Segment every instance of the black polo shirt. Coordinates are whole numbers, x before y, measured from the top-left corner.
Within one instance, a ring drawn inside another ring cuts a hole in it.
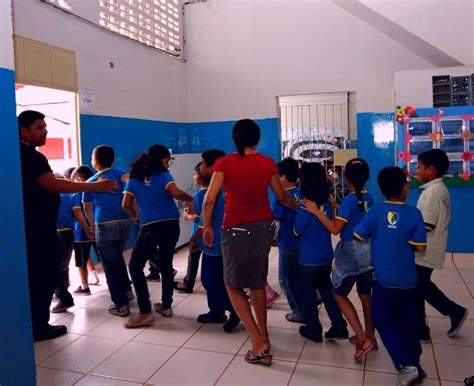
[[[42,175],[52,171],[45,156],[36,150],[33,146],[20,141],[20,151],[22,175],[25,228],[27,233],[33,232],[37,233],[50,232],[56,232],[56,225],[60,200],[60,195],[49,191],[41,186],[36,180]]]

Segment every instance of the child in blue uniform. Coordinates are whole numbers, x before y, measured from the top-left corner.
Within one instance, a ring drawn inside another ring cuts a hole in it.
[[[342,312],[356,334],[351,340],[356,344],[355,361],[360,362],[370,351],[377,349],[374,328],[371,316],[371,297],[372,275],[373,268],[371,264],[369,243],[360,243],[354,239],[353,232],[354,227],[358,225],[373,203],[372,196],[363,188],[369,177],[369,167],[364,160],[356,158],[348,161],[344,170],[344,178],[349,188],[350,193],[341,202],[335,221],[331,221],[321,213],[316,205],[307,200],[302,200],[302,206],[315,215],[330,232],[335,235],[340,234],[341,239],[336,247],[331,277],[334,288],[334,296]],[[363,307],[365,323],[365,332],[361,324],[356,310],[348,296],[355,283],[357,283],[357,290]]]
[[[318,318],[317,299],[317,291],[319,291],[332,324],[331,328],[325,333],[325,339],[347,339],[348,335],[347,325],[333,296],[333,289],[330,277],[333,252],[330,233],[316,217],[299,206],[297,210],[294,231],[300,238],[298,259],[299,265],[299,284],[305,325],[299,327],[299,331],[302,336],[316,342],[322,342],[322,326]],[[306,163],[300,171],[301,192],[304,198],[314,202],[326,216],[330,216],[332,212],[331,206],[328,202],[329,196],[329,185],[325,169],[318,163]]]
[[[285,317],[290,322],[303,323],[303,313],[298,292],[298,263],[299,241],[293,231],[296,217],[296,213],[280,204],[275,199],[272,210],[275,218],[279,223],[278,236],[279,264],[279,284],[287,299],[291,312],[286,314]],[[296,187],[296,182],[298,178],[298,162],[291,158],[286,158],[277,164],[279,177],[283,186],[287,191],[295,200],[299,200],[301,196],[300,190]]]
[[[225,198],[222,189],[216,201],[213,214],[212,221],[215,237],[213,246],[209,246],[205,244],[202,238],[203,221],[200,217],[197,241],[198,248],[203,251],[203,255],[201,271],[201,280],[205,289],[206,289],[209,312],[198,316],[197,321],[200,323],[225,323],[223,327],[225,332],[230,332],[239,324],[240,319],[235,312],[230,300],[224,283],[223,272],[223,262],[221,244],[221,231],[224,215]],[[211,179],[213,172],[212,168],[217,159],[226,155],[222,150],[213,149],[202,152],[202,160],[200,168],[200,173],[209,180]],[[230,315],[228,321],[224,311],[229,311]]]
[[[173,285],[173,272],[172,261],[176,244],[180,234],[179,223],[180,214],[174,199],[184,201],[191,214],[193,213],[193,198],[178,188],[169,170],[170,153],[166,147],[161,145],[151,145],[149,149],[132,163],[130,177],[124,190],[123,208],[134,220],[140,222],[140,229],[129,264],[129,268],[136,294],[140,312],[132,317],[125,325],[126,328],[135,328],[153,323],[155,317],[152,312],[150,298],[146,279],[143,271],[146,261],[159,249],[158,257],[162,278],[162,302],[154,304],[155,311],[166,317],[172,317]],[[134,199],[138,205],[139,213],[135,210]]]
[[[426,235],[422,214],[418,209],[404,204],[408,191],[408,183],[406,173],[398,167],[388,167],[381,170],[378,176],[378,184],[387,201],[375,204],[365,216],[359,225],[354,228],[354,235],[361,240],[371,239],[371,255],[374,268],[374,276],[372,298],[372,315],[374,323],[388,352],[395,366],[399,370],[398,385],[410,385],[426,376],[420,365],[420,358],[422,351],[416,326],[416,291],[417,279],[414,250],[421,252],[426,249]]]
[[[130,288],[130,281],[124,259],[123,253],[130,234],[131,224],[129,216],[123,211],[121,206],[123,189],[128,176],[122,169],[112,168],[115,158],[114,150],[110,146],[103,145],[95,147],[92,154],[92,166],[98,172],[87,181],[92,182],[108,179],[116,181],[120,188],[114,193],[108,193],[87,192],[83,194],[84,209],[89,223],[96,233],[96,240],[107,281],[109,290],[113,303],[108,310],[111,315],[126,316],[130,313],[128,304],[133,295]]]
[[[77,289],[73,291],[73,295],[91,295],[88,277],[88,268],[91,268],[91,278],[98,284],[99,279],[98,278],[94,266],[90,257],[91,247],[98,253],[98,252],[95,240],[95,232],[87,222],[88,228],[84,229],[82,225],[77,220],[75,223],[75,239],[74,246],[75,264],[78,268],[81,284]],[[71,176],[72,180],[79,182],[84,182],[93,176],[92,170],[87,165],[82,165],[74,169]],[[77,200],[81,202],[82,193],[76,193],[75,195]],[[83,212],[82,202],[81,204],[81,211]]]
[[[194,215],[190,215],[186,210],[183,218],[188,221],[193,221],[191,232],[191,237],[188,245],[189,251],[187,269],[187,273],[182,282],[175,282],[174,287],[176,290],[187,293],[192,293],[196,278],[202,251],[196,246],[196,240],[198,236],[197,232],[199,227],[199,223],[202,210],[202,205],[210,180],[206,177],[202,176],[200,172],[201,162],[200,162],[195,166],[194,176],[193,176],[195,185],[201,188],[194,194]]]

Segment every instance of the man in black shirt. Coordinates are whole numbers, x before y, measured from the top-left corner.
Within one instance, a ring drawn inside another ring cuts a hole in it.
[[[56,225],[60,198],[59,193],[70,193],[90,191],[115,191],[118,187],[115,181],[105,180],[93,183],[80,183],[56,178],[51,169],[45,156],[34,149],[45,144],[47,135],[45,117],[42,113],[30,110],[22,112],[18,117],[20,140],[20,151],[22,174],[24,213],[30,301],[34,341],[50,339],[63,335],[68,331],[65,325],[49,325],[49,309],[58,276],[59,252],[59,242],[56,230]]]

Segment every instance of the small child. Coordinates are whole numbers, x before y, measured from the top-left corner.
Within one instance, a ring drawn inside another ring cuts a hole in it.
[[[417,289],[418,296],[417,323],[421,341],[430,342],[430,331],[425,321],[425,300],[442,314],[450,318],[451,326],[447,333],[450,338],[454,337],[461,328],[468,315],[468,310],[449,299],[430,279],[434,268],[443,268],[448,237],[448,227],[451,216],[451,207],[449,193],[442,178],[449,168],[449,160],[445,152],[439,149],[433,149],[418,155],[417,178],[425,183],[419,188],[423,190],[416,206],[422,213],[427,234],[427,248],[425,252],[416,252],[415,259],[418,280]]]
[[[416,311],[416,289],[417,279],[413,249],[420,252],[426,250],[426,234],[422,214],[418,209],[404,204],[408,193],[409,186],[405,172],[397,167],[386,167],[380,171],[377,179],[381,191],[388,201],[375,204],[354,229],[354,236],[363,241],[371,238],[371,255],[374,272],[372,299],[372,315],[374,323],[389,354],[395,366],[399,372],[397,385],[410,385],[414,382],[421,381],[426,375],[420,365],[420,358],[422,351],[417,332],[416,326],[414,326]]]
[[[188,245],[189,251],[187,269],[187,273],[182,282],[175,282],[174,287],[176,290],[187,293],[192,293],[194,287],[202,251],[196,246],[196,240],[202,232],[202,230],[198,232],[200,217],[202,210],[202,205],[210,180],[200,173],[201,161],[195,167],[193,176],[195,185],[201,188],[194,194],[194,215],[190,215],[186,209],[184,213],[184,220],[193,221],[191,232],[191,237]]]
[[[147,260],[153,255],[154,251],[159,250],[158,256],[162,279],[162,302],[153,304],[155,311],[166,317],[172,317],[173,287],[173,269],[172,262],[177,241],[180,233],[179,224],[180,214],[174,199],[183,201],[193,214],[193,198],[177,187],[173,177],[169,172],[170,151],[164,146],[156,144],[149,147],[147,152],[139,156],[131,165],[131,171],[130,178],[125,186],[122,204],[123,208],[132,219],[140,222],[140,229],[134,246],[129,264],[129,268],[136,294],[139,308],[139,314],[133,315],[125,325],[126,328],[135,328],[151,324],[155,319],[151,306],[147,282],[143,270]]]
[[[116,181],[120,188],[114,193],[105,192],[101,193],[95,192],[84,192],[83,197],[84,209],[89,223],[95,231],[96,240],[113,304],[109,307],[108,312],[113,315],[122,316],[127,316],[130,312],[128,304],[133,297],[130,286],[130,281],[124,259],[123,253],[130,234],[131,226],[131,221],[129,217],[122,209],[121,204],[124,185],[129,177],[122,169],[112,168],[115,158],[115,151],[109,146],[101,145],[94,148],[92,155],[92,166],[98,172],[86,182],[94,182],[108,179]]]
[[[287,299],[291,312],[285,315],[286,320],[297,323],[303,323],[303,313],[298,292],[298,261],[299,243],[298,239],[293,232],[296,217],[296,213],[280,204],[275,200],[273,207],[273,213],[275,220],[279,221],[278,238],[279,260],[279,284]],[[301,197],[300,191],[296,186],[296,182],[298,178],[298,162],[291,158],[286,158],[277,164],[279,178],[283,186],[294,199],[298,201]]]
[[[302,205],[305,209],[314,214],[331,233],[335,235],[341,234],[341,239],[336,247],[331,277],[334,288],[334,296],[343,314],[356,334],[351,340],[356,344],[356,351],[353,359],[358,362],[365,358],[368,353],[376,348],[375,332],[371,316],[371,306],[372,268],[370,256],[370,245],[366,243],[360,243],[354,240],[353,231],[373,204],[373,197],[363,188],[369,177],[369,166],[363,159],[356,158],[348,161],[344,170],[344,179],[348,186],[350,193],[342,201],[335,221],[329,220],[318,208],[315,204],[303,199]],[[357,283],[357,291],[363,307],[365,326],[365,333],[355,308],[348,296],[355,283]]]
[[[92,280],[90,284],[98,284],[98,278],[93,263],[90,258],[91,247],[98,252],[95,240],[95,233],[93,228],[87,222],[87,229],[83,228],[79,221],[75,221],[75,240],[74,244],[75,264],[78,269],[81,282],[81,284],[77,289],[73,291],[73,295],[92,295],[89,286],[88,268]],[[87,165],[82,165],[74,169],[71,176],[73,181],[80,182],[84,182],[93,176],[92,170]],[[80,201],[82,197],[82,193],[75,193],[76,201]],[[83,211],[82,204],[81,205],[81,211]],[[90,269],[92,264],[92,270]]]
[[[330,233],[317,218],[299,206],[297,210],[294,231],[300,238],[298,261],[299,276],[298,277],[305,325],[299,327],[300,335],[315,342],[322,342],[322,326],[319,320],[317,304],[317,291],[319,291],[332,324],[331,328],[323,335],[327,339],[348,339],[347,325],[333,296],[333,288],[330,277],[333,254]],[[315,202],[326,216],[331,214],[332,209],[328,202],[329,196],[329,186],[326,171],[320,163],[306,163],[300,170],[301,193],[305,199]]]
[[[199,229],[196,233],[198,236],[196,242],[199,249],[203,251],[202,265],[201,270],[201,278],[204,288],[206,289],[209,312],[199,315],[197,319],[198,323],[225,323],[223,326],[224,331],[229,333],[239,324],[240,320],[231,303],[224,283],[223,264],[220,231],[223,223],[225,202],[223,188],[218,195],[212,216],[212,221],[215,237],[213,245],[209,246],[205,244],[202,238],[203,228],[203,220],[201,216],[199,223]],[[200,173],[210,181],[213,173],[213,166],[218,159],[224,157],[225,153],[221,150],[215,149],[211,149],[202,153],[202,161],[200,167]],[[230,312],[229,318],[226,317],[225,310]]]

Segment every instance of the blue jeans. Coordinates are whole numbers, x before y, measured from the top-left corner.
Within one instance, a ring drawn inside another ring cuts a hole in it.
[[[124,250],[130,234],[131,226],[131,220],[119,221],[107,223],[97,224],[96,229],[96,241],[106,277],[109,290],[113,302],[118,308],[128,304],[127,291],[130,291],[130,281],[123,255]]]
[[[279,249],[279,284],[286,297],[293,315],[300,317],[303,317],[303,312],[302,310],[300,296],[298,292],[298,247],[293,249]]]
[[[372,294],[372,318],[375,326],[378,331],[385,346],[396,368],[400,371],[400,366],[418,366],[420,361],[422,350],[419,340],[418,331],[416,324],[417,307],[416,288],[409,289],[391,288],[383,286],[376,280],[374,280]]]
[[[177,241],[180,233],[179,220],[167,220],[149,224],[141,227],[133,250],[131,259],[129,263],[129,268],[136,294],[139,308],[141,314],[151,312],[151,305],[147,282],[143,271],[146,261],[158,250],[158,263],[162,277],[162,306],[169,309],[172,305],[173,297],[173,269],[172,262]]]
[[[299,272],[299,282],[301,298],[303,310],[303,316],[305,324],[309,333],[316,335],[322,335],[322,326],[319,320],[317,302],[317,290],[320,293],[326,310],[331,321],[332,326],[336,328],[345,327],[347,324],[333,296],[333,288],[330,277],[331,269],[331,263],[314,266],[307,266],[299,264],[298,268]]]
[[[202,283],[207,292],[207,299],[209,310],[217,314],[223,314],[226,310],[234,314],[235,312],[231,303],[224,283],[223,274],[223,260],[222,255],[216,256],[203,253],[202,257],[201,278]]]

